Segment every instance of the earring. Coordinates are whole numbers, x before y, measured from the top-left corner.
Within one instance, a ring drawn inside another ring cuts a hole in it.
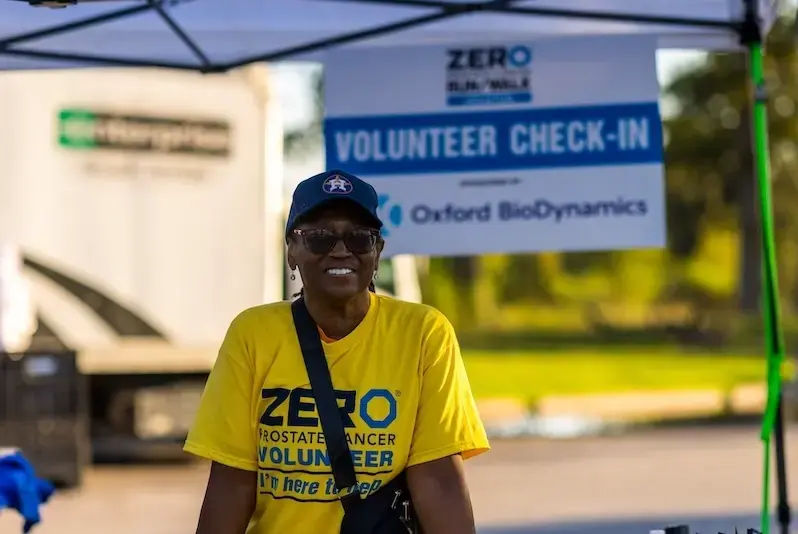
[[[290,279],[291,281],[295,281],[296,279],[295,269],[292,269],[291,276],[290,274]]]
[[[378,278],[378,270],[375,269],[374,273],[373,274],[373,280],[375,280],[375,282]]]

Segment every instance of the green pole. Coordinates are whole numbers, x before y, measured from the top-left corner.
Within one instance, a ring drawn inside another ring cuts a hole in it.
[[[767,400],[761,430],[761,437],[764,446],[761,524],[761,533],[769,534],[770,526],[770,477],[771,439],[776,422],[781,393],[781,369],[784,357],[784,344],[781,324],[772,205],[771,178],[770,174],[766,95],[764,76],[764,56],[761,42],[749,43],[749,53],[750,71],[754,89],[753,118],[753,128],[758,190],[759,210],[761,221],[761,241],[763,265],[762,281],[763,287],[763,314],[767,361]]]

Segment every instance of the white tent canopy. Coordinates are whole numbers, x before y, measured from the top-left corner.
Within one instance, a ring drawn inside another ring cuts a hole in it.
[[[74,3],[76,0],[0,0],[0,70],[55,68],[105,65],[159,66],[210,71],[225,70],[256,61],[297,60],[324,61],[323,52],[333,46],[374,46],[517,39],[575,34],[646,33],[658,35],[660,48],[731,49],[739,47],[739,30],[748,0],[303,0],[81,0],[60,10],[30,4]],[[776,9],[777,0],[750,0],[759,7],[760,28],[768,29]]]

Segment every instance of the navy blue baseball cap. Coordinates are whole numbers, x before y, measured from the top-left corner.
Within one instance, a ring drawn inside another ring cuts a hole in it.
[[[377,214],[378,204],[378,196],[374,187],[356,176],[341,170],[329,170],[306,179],[299,183],[294,192],[286,226],[286,238],[302,219],[317,208],[332,202],[349,201],[372,219],[377,230],[384,225]]]

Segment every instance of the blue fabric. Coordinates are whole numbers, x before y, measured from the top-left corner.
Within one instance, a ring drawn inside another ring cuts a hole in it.
[[[381,228],[383,225],[377,213],[379,200],[377,193],[373,186],[352,174],[339,170],[330,170],[311,177],[299,183],[294,192],[286,227],[286,237],[293,230],[301,219],[319,207],[333,201],[350,201],[367,213],[374,221],[377,228]]]
[[[19,452],[5,456],[0,456],[0,514],[5,509],[16,510],[24,519],[23,533],[28,533],[37,524],[41,521],[39,507],[48,500],[54,492],[54,486],[50,483],[36,477],[33,467]]]

